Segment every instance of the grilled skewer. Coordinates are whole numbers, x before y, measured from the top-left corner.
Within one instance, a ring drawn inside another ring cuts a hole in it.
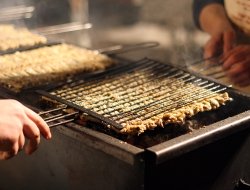
[[[221,85],[195,76],[185,71],[147,59],[144,59],[136,66],[134,71],[124,72],[117,74],[101,77],[96,76],[96,79],[86,82],[68,84],[57,89],[51,92],[50,98],[55,99],[62,103],[72,106],[76,109],[86,113],[106,122],[112,128],[120,133],[129,134],[138,134],[142,133],[146,130],[153,129],[158,126],[162,127],[170,123],[175,123],[179,124],[183,123],[185,119],[194,115],[200,112],[216,109],[231,99],[226,92],[226,88]]]

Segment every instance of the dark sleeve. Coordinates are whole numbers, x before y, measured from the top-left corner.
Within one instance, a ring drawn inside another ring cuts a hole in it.
[[[224,0],[193,0],[192,11],[193,9],[193,17],[195,25],[199,28],[200,28],[199,18],[201,11],[206,5],[214,3],[219,3],[224,5]]]

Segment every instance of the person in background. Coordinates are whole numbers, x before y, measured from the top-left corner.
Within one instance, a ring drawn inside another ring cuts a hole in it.
[[[51,135],[50,130],[48,126],[42,118],[37,114],[19,102],[15,100],[8,99],[6,100],[0,100],[0,107],[1,105],[0,114],[0,160],[8,159],[16,155],[20,150],[24,148],[25,152],[29,154],[33,153],[38,147],[40,140],[40,133],[47,139],[51,139]],[[28,143],[25,146],[25,138],[29,139]]]
[[[250,21],[249,23],[250,15],[250,1],[242,0],[193,0],[193,13],[195,24],[202,30],[206,32],[210,35],[210,38],[204,47],[204,58],[207,58],[222,54],[221,61],[223,64],[223,68],[226,72],[227,76],[230,78],[233,83],[243,87],[250,85]]]

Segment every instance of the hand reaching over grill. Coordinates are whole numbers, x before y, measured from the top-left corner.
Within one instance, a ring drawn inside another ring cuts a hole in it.
[[[224,30],[226,29],[222,30],[220,30],[211,35],[210,39],[209,39],[204,47],[204,58],[209,58],[218,55],[222,53],[226,53],[232,49],[234,47],[236,39],[236,35],[233,29]]]
[[[50,130],[48,126],[42,118],[34,112],[17,101],[15,100],[0,100],[0,107],[1,105],[0,114],[0,160],[8,159],[16,155],[19,151],[25,147],[25,151],[28,155],[32,153],[37,149],[40,142],[40,132],[44,138],[49,139],[51,138]],[[25,138],[29,139],[28,143],[25,146]]]
[[[223,67],[225,70],[228,76],[234,83],[239,85],[241,86],[245,86],[250,85],[250,45],[238,45],[223,55]]]
[[[196,11],[200,14],[196,15],[195,14],[195,19],[199,22],[201,29],[206,32],[210,35],[210,38],[206,44],[204,48],[204,57],[207,58],[214,56],[219,53],[225,53],[231,49],[234,45],[237,39],[236,33],[235,29],[231,23],[228,18],[225,10],[222,4],[217,3],[213,3],[214,1],[210,3],[206,3],[206,7],[202,4],[202,1],[196,0],[198,1],[194,1],[194,7],[200,10]],[[196,9],[194,9],[195,13]]]
[[[210,58],[214,56],[219,53],[223,55],[223,67],[226,71],[228,77],[236,84],[240,86],[246,86],[250,84],[250,46],[248,42],[249,37],[250,33],[248,31],[250,25],[247,19],[243,19],[249,17],[249,11],[245,11],[246,4],[243,5],[240,1],[208,1],[205,3],[201,0],[194,0],[194,4],[193,8],[195,21],[200,28],[211,36],[204,48],[204,58]],[[239,45],[242,44],[248,43],[248,45]]]
[[[227,76],[230,78],[233,83],[243,87],[249,85],[250,83],[250,45],[236,45],[234,42],[236,37],[234,32],[230,30],[226,31],[222,31],[216,35],[212,35],[210,39],[207,43],[204,48],[204,58],[209,58],[218,55],[219,53],[223,53],[222,57],[223,58],[219,61],[223,63],[223,68],[226,72]],[[214,64],[218,64],[217,60]],[[208,62],[213,64],[213,61]]]

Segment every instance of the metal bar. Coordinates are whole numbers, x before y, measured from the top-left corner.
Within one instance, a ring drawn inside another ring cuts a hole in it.
[[[63,113],[58,114],[54,115],[44,118],[43,117],[44,121],[48,122],[52,119],[56,118],[57,120],[58,117],[63,115]]]
[[[85,24],[78,22],[73,22],[71,23],[63,24],[51,26],[34,29],[36,30],[34,31],[44,35],[48,35],[62,33],[70,32],[75,31],[83,30],[92,28],[92,24],[90,23],[83,23]]]
[[[66,108],[67,107],[65,104],[65,106],[58,108],[52,109],[47,111],[43,111],[38,113],[40,116],[46,114],[48,114],[54,112],[59,111]]]
[[[49,128],[51,128],[61,125],[69,123],[74,121],[76,119],[67,119],[69,120],[65,120],[57,123],[51,124],[50,123]]]
[[[97,50],[98,52],[110,55],[117,54],[115,55],[128,52],[140,49],[146,49],[155,47],[159,46],[159,43],[154,41],[152,42],[144,42],[136,44],[130,45],[118,45],[110,47],[99,49]]]
[[[75,116],[80,112],[72,112],[74,113],[64,114],[66,115],[59,114],[54,117],[52,117],[49,119],[48,120],[46,119],[44,120],[48,123],[53,121],[57,121],[57,120],[66,118],[71,116]]]

